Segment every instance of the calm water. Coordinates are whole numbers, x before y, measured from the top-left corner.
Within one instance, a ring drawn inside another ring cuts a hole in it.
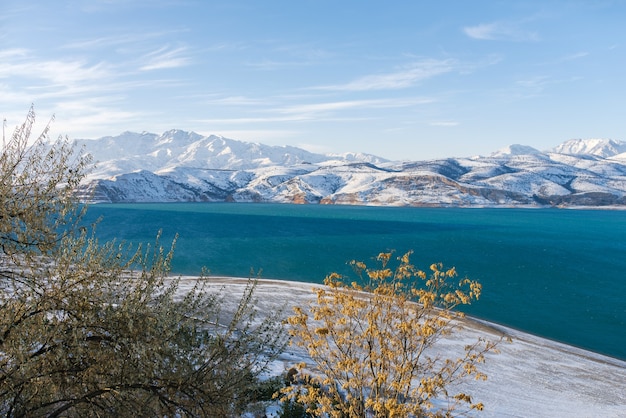
[[[420,269],[427,269],[432,262],[442,262],[447,266],[455,266],[460,273],[483,283],[483,298],[467,310],[472,315],[626,360],[626,211],[608,211],[533,209],[390,208],[345,206],[252,204],[182,204],[135,204],[90,206],[89,219],[104,216],[97,230],[102,238],[120,238],[134,243],[153,242],[158,230],[163,229],[163,244],[180,234],[172,267],[175,273],[197,275],[204,265],[213,275],[249,276],[251,269],[262,270],[262,277],[313,282],[321,282],[329,272],[351,273],[345,262],[354,259],[366,261],[380,252],[393,249],[400,253],[414,249],[413,261]]]

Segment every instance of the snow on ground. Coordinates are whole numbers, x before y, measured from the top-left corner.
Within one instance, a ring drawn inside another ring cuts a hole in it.
[[[440,348],[445,355],[454,356],[454,352],[480,336],[496,341],[503,334],[512,336],[512,343],[502,342],[499,347],[501,354],[489,354],[482,370],[489,376],[487,381],[468,381],[463,388],[477,401],[484,402],[485,410],[476,416],[488,417],[626,417],[626,362],[587,351],[484,321],[467,320],[452,338],[441,341]],[[255,305],[260,312],[273,312],[284,307],[286,315],[290,315],[292,306],[304,306],[313,296],[312,288],[319,285],[309,283],[266,280],[260,280],[255,293]],[[247,283],[247,279],[213,277],[209,279],[210,286],[222,289],[225,295],[224,309],[234,309]],[[270,373],[278,375],[301,361],[307,361],[306,353],[290,347],[272,367]],[[194,281],[195,277],[184,277],[181,283],[181,290],[187,289]]]

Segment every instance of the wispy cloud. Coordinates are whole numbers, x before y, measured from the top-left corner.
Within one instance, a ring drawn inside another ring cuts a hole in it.
[[[380,74],[364,76],[346,84],[322,86],[315,88],[322,90],[345,91],[393,90],[407,88],[412,86],[426,79],[439,75],[453,71],[455,67],[455,61],[449,59],[445,60],[427,59],[410,64],[398,71],[386,74]]]
[[[459,123],[455,121],[433,121],[429,123],[430,126],[443,127],[454,127],[459,125]]]
[[[115,105],[118,103],[109,103],[104,100],[88,100],[83,99],[76,101],[71,101],[59,102],[51,111],[64,117],[57,119],[55,128],[59,129],[63,132],[70,132],[86,137],[95,136],[100,134],[104,131],[109,131],[113,129],[126,130],[138,124],[138,121],[144,120],[148,116],[137,111],[124,110]]]
[[[479,40],[493,40],[516,41],[537,41],[541,39],[536,32],[529,31],[522,28],[519,24],[511,22],[493,22],[491,23],[485,23],[474,26],[463,27],[463,32],[471,38]]]
[[[42,97],[53,94],[58,97],[86,90],[94,91],[103,88],[101,83],[95,82],[108,79],[111,73],[108,65],[102,62],[94,64],[79,60],[45,60],[34,57],[26,50],[1,50],[0,55],[0,79],[5,78],[11,80],[14,89],[24,89],[24,91],[40,91]],[[26,80],[26,83],[20,83],[16,80]]]
[[[248,117],[216,118],[202,119],[198,119],[195,121],[199,122],[216,125],[238,125],[251,124],[264,123],[287,122],[300,121],[305,120],[309,120],[299,116],[295,115],[293,116],[270,116]]]
[[[407,107],[425,104],[433,102],[433,99],[423,98],[409,98],[407,99],[389,99],[355,100],[338,101],[315,103],[287,105],[280,107],[265,108],[260,110],[260,114],[248,117],[230,118],[203,119],[202,123],[239,125],[246,124],[269,123],[284,122],[296,122],[316,120],[316,121],[343,120],[360,120],[364,118],[363,116],[344,116],[344,112],[357,109],[359,110],[393,108]]]
[[[215,98],[211,98],[207,100],[202,100],[203,103],[217,105],[240,106],[258,106],[263,104],[267,105],[268,101],[268,98],[254,98],[243,96],[229,96],[227,97]]]
[[[94,63],[84,58],[63,59],[59,58],[47,59],[28,49],[0,49],[0,106],[4,108],[21,108],[31,103],[35,104],[39,115],[49,116],[55,113],[58,117],[54,128],[74,137],[78,135],[83,137],[96,136],[112,129],[127,129],[145,120],[136,111],[125,109],[127,91],[144,83],[153,87],[155,80],[140,80],[124,79],[125,73],[120,73],[120,69],[114,65],[104,61]],[[4,117],[19,117],[19,110],[17,115],[5,114]]]
[[[28,52],[26,49],[20,48],[12,48],[14,49],[10,49],[0,50],[0,60],[4,60],[24,57],[26,56]]]
[[[250,62],[246,63],[247,66],[253,68],[261,70],[275,70],[280,69],[297,67],[301,67],[309,65],[309,62],[299,61],[288,61],[266,60],[255,62]]]
[[[73,2],[75,7],[79,7],[83,12],[90,13],[96,13],[104,11],[109,11],[113,8],[117,10],[122,11],[148,7],[155,8],[170,5],[178,6],[178,3],[174,0],[134,0],[130,2],[126,0],[77,0]]]
[[[582,78],[578,76],[559,78],[552,75],[536,75],[516,80],[510,87],[498,90],[498,95],[507,102],[532,99],[553,95],[556,89],[565,84],[581,82]]]
[[[325,113],[353,109],[370,109],[393,108],[405,107],[429,103],[433,101],[432,99],[422,98],[400,99],[392,99],[351,100],[298,105],[288,106],[275,110],[280,113],[286,114],[317,115]]]
[[[140,70],[147,71],[170,68],[176,68],[189,65],[190,61],[189,57],[183,55],[183,53],[187,51],[187,47],[180,47],[172,49],[168,44],[158,49],[143,56],[141,60],[147,62],[146,64],[140,67]]]
[[[264,55],[266,54],[273,55],[273,58],[265,57],[248,60],[245,65],[252,68],[263,70],[271,70],[312,66],[321,61],[326,61],[334,56],[334,54],[318,46],[307,43],[285,43],[278,41],[269,41],[258,41],[248,46],[252,51],[264,51]]]
[[[68,135],[72,138],[94,138],[102,136],[103,132],[114,133],[116,130],[120,132],[142,126],[150,116],[141,112],[122,109],[119,102],[112,97],[101,97],[90,99],[82,96],[76,99],[67,98],[63,100],[50,101],[37,99],[34,104],[37,115],[38,125],[42,126],[49,121],[50,116],[55,115],[57,116],[52,126],[52,138],[56,135]],[[13,103],[20,106],[12,106],[13,111],[2,115],[10,121],[8,126],[16,126],[22,122],[28,103],[24,103],[24,96],[20,99],[16,98]],[[1,104],[5,104],[7,100],[0,85]]]
[[[562,59],[562,61],[570,61],[580,59],[589,56],[589,53],[585,51],[581,51],[581,52],[576,53],[565,56]]]
[[[578,76],[573,76],[565,78],[556,78],[552,76],[541,75],[517,81],[516,84],[522,87],[536,89],[542,89],[549,85],[561,84],[574,82],[578,81],[582,78]]]
[[[83,51],[87,53],[92,53],[96,50],[107,50],[114,47],[115,52],[138,55],[142,54],[149,48],[155,49],[151,46],[151,42],[156,42],[160,39],[167,39],[179,35],[184,35],[189,32],[188,29],[173,29],[157,31],[138,31],[134,29],[112,35],[78,39],[74,39],[60,46],[61,49]]]

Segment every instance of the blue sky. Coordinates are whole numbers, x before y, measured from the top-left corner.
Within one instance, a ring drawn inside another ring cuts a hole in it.
[[[388,158],[417,160],[454,156],[484,155],[515,142],[545,150],[571,138],[608,138],[626,140],[626,1],[584,1],[518,0],[488,1],[248,0],[3,0],[0,16],[0,116],[7,119],[8,131],[20,124],[32,102],[42,123],[55,114],[53,132],[75,138],[94,138],[129,131],[161,133],[173,128],[274,145],[295,145],[317,152],[366,152]]]

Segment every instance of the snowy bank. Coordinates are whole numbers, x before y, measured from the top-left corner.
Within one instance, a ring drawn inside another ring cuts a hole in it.
[[[626,362],[483,321],[467,319],[451,339],[441,341],[440,348],[445,355],[453,356],[465,343],[474,341],[479,335],[495,341],[505,334],[512,337],[512,343],[500,343],[500,354],[489,355],[482,369],[488,376],[488,381],[468,381],[463,388],[476,400],[484,403],[486,409],[477,416],[486,417],[626,417]],[[319,285],[309,283],[269,280],[259,280],[255,295],[255,305],[260,312],[273,312],[284,307],[286,315],[290,315],[293,306],[306,304],[314,295],[311,289]],[[209,284],[225,291],[224,309],[235,306],[247,283],[247,279],[212,277],[208,280]],[[273,373],[279,374],[301,361],[307,362],[306,354],[295,348],[290,348],[273,367]],[[188,288],[195,281],[196,277],[182,277],[181,290]]]

